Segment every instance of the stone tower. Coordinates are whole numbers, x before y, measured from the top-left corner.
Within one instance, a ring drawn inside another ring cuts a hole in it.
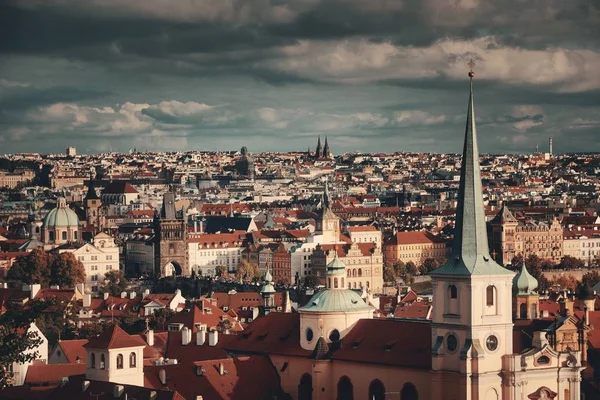
[[[187,227],[186,222],[183,216],[178,217],[175,207],[175,193],[171,192],[164,193],[162,209],[160,215],[155,217],[154,225],[155,231],[155,266],[157,275],[161,277],[176,275],[190,276]]]
[[[472,79],[474,74],[471,70],[470,90],[461,171],[453,248],[452,254],[444,265],[431,273],[434,298],[432,324],[432,398],[446,398],[445,393],[452,393],[461,399],[480,399],[495,398],[503,392],[502,377],[497,373],[503,369],[503,356],[513,354],[512,285],[513,273],[496,263],[490,255],[485,220],[473,100]]]

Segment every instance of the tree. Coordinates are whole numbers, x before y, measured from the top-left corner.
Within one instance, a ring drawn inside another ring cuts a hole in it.
[[[85,269],[81,261],[77,260],[73,254],[69,252],[65,252],[63,253],[55,255],[51,257],[50,273],[51,271],[50,283],[64,287],[73,287],[77,284],[85,282]]]
[[[228,319],[222,319],[222,320],[218,322],[216,329],[219,333],[224,333],[231,330],[233,326],[232,322]]]
[[[522,266],[524,259],[523,255],[520,253],[519,253],[512,258],[511,262],[511,266],[513,270],[517,270]]]
[[[558,263],[558,268],[566,270],[570,270],[579,269],[584,267],[584,262],[581,260],[571,256],[563,256],[559,264]]]
[[[393,265],[393,269],[395,273],[396,276],[403,276],[408,272],[406,266],[406,264],[402,261],[398,261]]]
[[[215,272],[216,276],[225,278],[229,276],[226,266],[220,265],[215,268]]]
[[[577,289],[576,289],[578,293],[582,291],[582,288],[586,287],[588,284],[592,287],[596,285],[600,280],[600,273],[597,271],[592,271],[585,273],[582,277],[581,281],[578,285]]]
[[[125,291],[127,287],[127,283],[124,276],[122,271],[118,270],[110,271],[105,274],[105,279],[103,288],[101,290],[103,293],[108,292],[112,296],[120,296],[121,292]]]
[[[99,335],[103,332],[106,327],[104,323],[94,320],[90,320],[92,321],[87,322],[79,328],[79,335],[78,335],[80,339],[89,339],[95,337]]]
[[[561,289],[567,289],[565,290],[575,291],[577,287],[578,283],[578,282],[573,276],[569,275],[561,275],[550,281],[550,285],[552,286],[559,285]]]
[[[384,266],[384,282],[395,282],[397,277],[396,272],[394,268],[390,266],[386,266],[385,268]]]
[[[28,308],[12,308],[0,316],[0,390],[7,385],[8,380],[13,376],[7,368],[14,363],[22,363],[29,362],[37,358],[40,355],[35,351],[31,351],[43,343],[41,337],[35,332],[29,329],[30,325],[38,318],[46,307],[46,303],[38,300],[33,300],[28,303]]]
[[[429,258],[425,259],[420,269],[422,275],[430,272],[440,267],[441,265],[439,261],[437,259],[433,258]]]
[[[407,273],[411,275],[415,275],[418,274],[419,270],[419,269],[415,263],[411,261],[410,261],[406,263],[406,267]]]
[[[27,284],[40,284],[44,287],[48,286],[50,282],[51,276],[50,266],[51,262],[49,254],[43,250],[39,249],[35,249],[26,256],[20,257],[19,256],[8,272],[6,278],[9,282],[12,280]]]
[[[149,319],[149,325],[151,329],[166,330],[166,323],[172,316],[174,314],[172,310],[168,308],[157,309]]]
[[[241,279],[246,282],[257,281],[261,279],[261,273],[257,265],[250,263],[243,259],[235,274],[237,279]]]
[[[310,289],[317,287],[320,283],[319,279],[316,276],[312,275],[306,275],[302,280],[302,286],[305,288],[312,288]]]

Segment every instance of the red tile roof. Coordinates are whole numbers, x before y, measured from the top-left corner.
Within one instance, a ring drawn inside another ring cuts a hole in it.
[[[416,231],[412,232],[399,232],[390,239],[385,245],[395,245],[416,244],[420,244],[441,243],[445,242],[443,238],[438,237],[427,232]]]
[[[79,362],[85,364],[87,359],[87,353],[85,350],[84,346],[88,343],[88,339],[80,339],[78,340],[62,340],[58,342],[58,346],[66,358],[69,363],[77,363]]]
[[[281,354],[297,356],[309,356],[312,352],[309,350],[305,350],[300,347],[300,314],[296,313],[283,313],[275,312],[256,319],[241,333],[236,336],[230,343],[225,346],[226,350],[248,353],[273,354]]]
[[[355,325],[342,340],[343,346],[332,355],[334,360],[370,363],[425,369],[431,369],[431,322],[387,319],[361,319]]]
[[[32,364],[27,369],[27,374],[25,380],[25,384],[29,384],[38,385],[43,384],[54,385],[58,385],[63,377],[69,377],[75,375],[84,375],[87,367],[85,363],[70,363],[68,364]]]
[[[145,343],[141,340],[139,336],[132,336],[127,333],[117,325],[112,325],[106,329],[103,333],[96,337],[89,340],[88,344],[85,345],[84,348],[95,349],[112,349],[134,347],[145,346]]]
[[[399,305],[395,311],[394,316],[397,318],[412,318],[423,319],[430,318],[430,313],[431,305],[424,302],[419,302],[415,301],[410,304],[404,305]]]

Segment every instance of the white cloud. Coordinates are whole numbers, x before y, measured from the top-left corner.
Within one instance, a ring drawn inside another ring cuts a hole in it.
[[[589,128],[596,127],[600,126],[600,120],[596,120],[587,118],[583,118],[579,117],[571,121],[570,126],[568,126],[572,129]]]
[[[3,78],[0,78],[0,87],[10,88],[19,87],[29,87],[30,85],[29,83],[25,83],[21,82],[8,80]]]
[[[389,42],[371,42],[365,39],[329,40],[304,40],[292,45],[279,48],[278,52],[279,58],[262,64],[267,67],[316,80],[351,83],[398,79],[431,78],[448,76],[455,79],[465,79],[468,70],[466,64],[471,58],[478,60],[475,68],[477,77],[517,84],[552,85],[565,92],[600,89],[600,54],[590,50],[568,50],[560,48],[550,48],[542,50],[531,50],[500,45],[493,35],[470,40],[442,39],[427,47],[397,46]]]
[[[171,116],[187,116],[197,114],[211,109],[214,107],[206,104],[191,101],[185,102],[181,102],[174,100],[169,101],[161,101],[158,105],[150,107],[159,110],[165,114]]]
[[[435,115],[424,111],[418,110],[413,110],[409,111],[402,111],[396,112],[394,116],[395,120],[398,124],[409,125],[431,125],[443,123],[446,119],[446,115]]]
[[[525,119],[526,120],[519,121],[513,124],[514,128],[520,131],[526,131],[536,126],[543,124],[543,120],[539,120]]]

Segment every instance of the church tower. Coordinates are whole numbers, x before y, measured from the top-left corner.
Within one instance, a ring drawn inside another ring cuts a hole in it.
[[[320,139],[320,135],[318,138],[317,148],[316,146],[315,154],[314,158],[317,159],[319,159],[321,156],[322,152],[322,148]]]
[[[322,157],[326,159],[331,159],[331,152],[328,144],[328,140],[326,136],[325,141]]]
[[[539,302],[539,296],[535,291],[538,286],[538,282],[528,271],[524,262],[520,271],[514,278],[513,283],[513,315],[514,319],[533,319],[538,318]]]
[[[431,273],[434,298],[432,324],[432,375],[433,399],[499,399],[502,394],[502,379],[498,372],[502,370],[502,357],[513,353],[512,289],[513,273],[495,262],[489,252],[483,202],[473,98],[473,70],[470,71],[470,89],[455,228],[452,254],[444,265]]]
[[[330,198],[327,182],[325,185],[321,215],[317,218],[316,223],[315,235],[322,235],[321,244],[332,244],[340,242],[340,227],[339,218],[335,215],[331,209]]]
[[[86,215],[87,223],[92,226],[99,227],[99,210],[102,204],[100,199],[97,194],[95,189],[92,176],[90,177],[87,194],[84,199],[84,203]]]
[[[190,272],[188,256],[188,238],[186,222],[184,218],[178,218],[175,206],[175,193],[170,191],[164,194],[162,207],[160,215],[155,217],[154,225],[155,231],[155,267],[157,271],[157,275],[161,277],[173,275],[177,275],[190,276]]]
[[[516,231],[518,226],[518,222],[505,204],[503,206],[496,216],[489,222],[490,234],[490,250],[495,261],[496,261],[502,265],[508,265],[516,255]]]

